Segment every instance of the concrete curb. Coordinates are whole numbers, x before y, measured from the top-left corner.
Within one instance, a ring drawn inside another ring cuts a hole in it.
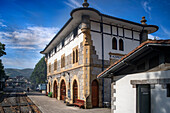
[[[45,113],[42,108],[42,107],[37,104],[28,94],[27,92],[24,92],[27,96],[38,108],[42,113]]]

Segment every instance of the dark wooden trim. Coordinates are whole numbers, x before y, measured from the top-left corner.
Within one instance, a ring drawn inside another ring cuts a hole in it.
[[[109,33],[104,33],[102,34],[111,35],[110,33]]]
[[[119,36],[119,31],[118,28],[120,27],[117,27],[117,36]]]
[[[112,26],[116,27],[123,28],[127,30],[133,30],[131,29],[122,27],[110,24],[106,23],[103,22],[103,24]],[[101,23],[101,22],[93,20],[89,20],[92,22]],[[134,30],[133,31],[141,33],[139,32],[141,31]]]
[[[122,38],[128,39],[136,41],[140,41],[140,40],[127,37],[120,36],[112,34],[106,33],[104,33],[102,34],[109,35]],[[95,31],[96,30],[91,30],[91,32],[101,33],[103,32]]]
[[[122,27],[123,31],[123,39],[125,36],[124,27],[123,29]]]
[[[93,32],[102,33],[100,31],[92,30],[89,31]]]
[[[112,26],[111,24],[110,26],[110,30],[111,32],[110,32],[112,36]]]
[[[134,39],[133,30],[132,31],[132,39]]]
[[[132,40],[139,41],[141,40],[135,39]]]

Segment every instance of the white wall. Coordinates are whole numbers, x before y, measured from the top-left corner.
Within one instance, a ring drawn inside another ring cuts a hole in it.
[[[91,30],[101,31],[100,30],[100,23],[92,22],[91,23]]]
[[[48,59],[48,65],[49,63],[53,64],[55,59],[56,59],[58,60],[56,61],[61,60],[61,57],[64,53],[66,57],[67,56],[73,52],[72,50],[74,50],[72,49],[78,45],[78,48],[80,48],[80,43],[83,42],[83,34],[82,33],[79,35],[68,44],[65,46],[51,57]]]
[[[130,80],[140,80],[153,79],[170,78],[170,70],[166,71],[163,71],[143,73],[133,74],[125,76],[123,76],[115,77],[116,83],[116,85],[114,85],[115,90],[116,88],[116,93],[114,93],[115,98],[116,96],[116,102],[115,100],[114,105],[116,105],[116,110],[114,110],[114,113],[136,113],[136,88],[133,88],[131,83],[130,85]],[[167,91],[166,89],[162,89],[162,85],[158,84],[156,86],[155,84],[155,89],[151,89],[151,109],[152,112],[150,113],[169,113],[170,109],[170,97],[167,97]]]
[[[138,46],[139,46],[140,42],[141,41],[138,41],[131,39],[127,39],[130,38],[132,38],[132,32],[133,31],[124,29],[124,36],[128,38],[124,38],[120,37],[121,36],[123,36],[123,30],[122,28],[118,28],[118,34],[120,36],[116,36],[108,35],[109,34],[111,34],[111,26],[109,25],[103,24],[103,31],[104,33],[108,33],[108,34],[104,34],[104,60],[110,60],[109,52],[114,53],[127,54]],[[91,30],[94,30],[92,31],[91,31],[91,35],[93,43],[93,44],[95,47],[96,52],[99,57],[99,59],[102,59],[102,41],[101,36],[102,38],[100,31],[100,27],[100,23],[95,22],[91,22]],[[113,50],[112,47],[112,40],[114,36],[117,40],[117,50]],[[124,42],[124,51],[120,51],[119,48],[119,39],[122,39]],[[117,27],[113,26],[112,27],[112,34],[117,35]],[[139,40],[139,33],[137,32],[133,32],[134,39],[138,39]],[[99,32],[93,32],[95,31],[99,31]]]
[[[112,40],[114,36],[109,35],[105,35],[104,33],[104,58],[105,60],[109,60],[110,56],[109,55],[110,52],[113,53],[127,54],[134,49],[139,45],[139,41],[132,40],[118,37],[114,37],[117,39],[117,50],[112,49]],[[95,47],[96,52],[99,57],[99,59],[102,59],[102,42],[101,35],[100,33],[92,32],[91,31],[92,41],[93,39],[93,44]],[[119,48],[119,39],[122,39],[124,42],[124,51],[120,51]]]

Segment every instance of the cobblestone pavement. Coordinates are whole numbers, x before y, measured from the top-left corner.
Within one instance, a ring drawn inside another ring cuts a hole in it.
[[[71,106],[66,106],[66,105],[63,101],[57,100],[54,98],[50,98],[42,94],[35,92],[29,92],[31,93],[27,93],[27,95],[34,103],[43,113],[111,113],[111,110],[107,108],[101,108],[85,109],[81,109],[77,107]]]

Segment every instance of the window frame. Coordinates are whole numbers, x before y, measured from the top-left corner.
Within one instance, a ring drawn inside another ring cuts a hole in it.
[[[119,39],[119,49],[120,51],[124,51],[124,44],[123,39]]]
[[[117,40],[114,36],[112,39],[112,48],[113,50],[117,50]]]

